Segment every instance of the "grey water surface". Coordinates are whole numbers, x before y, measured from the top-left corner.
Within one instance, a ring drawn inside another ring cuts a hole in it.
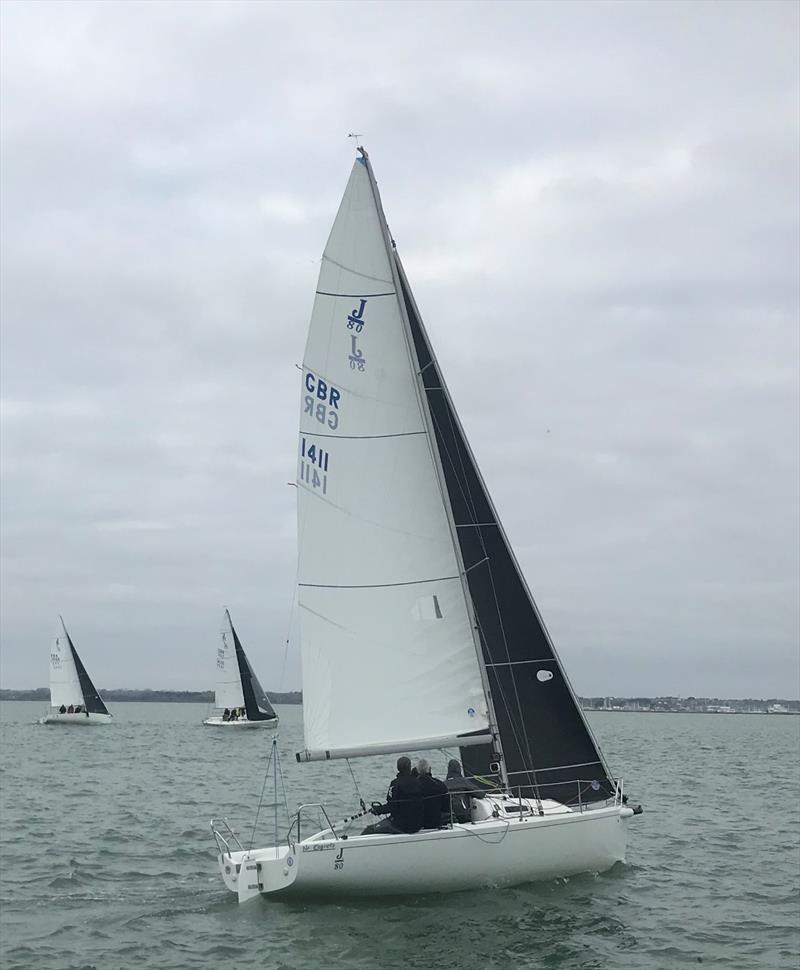
[[[86,729],[35,724],[42,710],[38,703],[7,702],[0,706],[0,965],[3,969],[156,968],[380,970],[397,967],[472,970],[555,968],[797,968],[800,960],[800,716],[593,714],[591,723],[613,768],[624,775],[631,800],[643,802],[645,814],[631,821],[628,862],[608,872],[510,889],[387,899],[296,902],[260,898],[242,907],[222,886],[209,829],[211,816],[228,816],[247,845],[261,794],[273,731],[217,731],[200,725],[206,709],[196,704],[117,704],[112,726]],[[297,765],[292,754],[302,745],[301,708],[281,706],[278,736],[289,806],[322,799],[340,816],[356,807],[355,785],[344,763]],[[367,801],[382,796],[392,772],[392,757],[353,761],[357,785]],[[268,785],[255,834],[256,845],[272,842],[274,799]],[[279,820],[282,835],[288,825],[283,807]]]

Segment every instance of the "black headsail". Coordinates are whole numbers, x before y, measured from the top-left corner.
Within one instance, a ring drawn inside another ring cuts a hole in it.
[[[553,645],[511,549],[467,441],[436,360],[397,252],[395,258],[418,364],[433,425],[476,620],[509,784],[514,789],[521,788],[524,794],[568,802],[583,801],[604,800],[613,794],[614,783],[561,665]],[[488,746],[461,749],[466,773],[492,776],[497,754]]]
[[[359,148],[367,165],[388,248],[392,258],[413,345],[410,349],[419,373],[439,456],[475,619],[487,689],[499,737],[498,751],[494,744],[460,748],[465,773],[501,779],[504,774],[510,787],[530,796],[549,797],[565,802],[606,800],[616,787],[575,697],[505,535],[472,454],[443,379],[386,222],[374,174],[366,152]]]
[[[104,703],[87,672],[80,658],[62,619],[62,626],[66,635],[77,671],[80,686],[83,696],[85,710],[90,713],[95,713],[108,715],[109,713]]]
[[[239,669],[247,719],[252,721],[273,719],[277,716],[269,701],[254,672],[245,653],[231,620],[230,614],[226,611],[231,630],[233,634],[236,656]]]

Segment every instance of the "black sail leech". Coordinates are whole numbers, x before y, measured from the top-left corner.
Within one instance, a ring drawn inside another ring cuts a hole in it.
[[[228,614],[228,619],[233,636],[247,718],[249,721],[272,720],[277,716],[257,678],[251,666]]]
[[[399,257],[394,253],[419,368],[432,421],[473,605],[510,788],[530,797],[552,798],[568,803],[606,800],[616,787],[588,727],[515,560],[467,444],[417,310]],[[465,773],[500,780],[492,767],[498,758],[491,745],[460,749]]]
[[[103,701],[91,680],[74,646],[68,633],[64,628],[76,668],[83,697],[85,710],[90,713],[94,713],[108,715],[109,713]]]

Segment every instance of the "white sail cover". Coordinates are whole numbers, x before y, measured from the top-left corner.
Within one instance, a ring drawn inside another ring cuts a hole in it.
[[[215,688],[215,707],[220,709],[244,707],[245,703],[242,689],[240,672],[235,647],[235,641],[229,615],[226,610],[223,617],[221,632],[221,643],[217,649],[217,674]]]
[[[306,755],[333,757],[380,750],[399,751],[450,743],[462,734],[488,734],[488,713],[459,566],[423,414],[381,220],[365,163],[357,159],[323,256],[303,366],[298,467],[299,601]]]
[[[59,618],[58,628],[50,650],[49,667],[51,706],[56,707],[74,705],[83,705],[84,699],[75,662],[67,633],[63,621]]]

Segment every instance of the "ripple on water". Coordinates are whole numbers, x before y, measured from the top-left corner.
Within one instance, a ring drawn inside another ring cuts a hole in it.
[[[2,794],[0,903],[0,964],[4,969],[199,970],[366,970],[402,965],[405,970],[466,970],[670,970],[703,965],[720,970],[796,970],[799,941],[796,925],[800,860],[796,840],[800,799],[796,777],[797,733],[791,719],[598,714],[592,721],[612,763],[625,765],[626,788],[646,811],[631,824],[629,863],[608,873],[498,891],[354,901],[256,900],[242,907],[219,881],[208,825],[211,816],[225,816],[249,838],[268,747],[261,739],[232,740],[204,730],[195,705],[120,705],[114,728],[87,739],[25,723],[25,705],[5,704],[0,710]],[[291,754],[300,746],[300,710],[282,710],[281,741],[290,805],[330,792],[334,810],[345,813],[352,803],[352,783],[345,765],[296,765]],[[364,797],[384,795],[392,759],[371,759],[354,766]],[[257,829],[268,839],[272,813]],[[764,813],[764,791],[770,792],[769,813]]]

